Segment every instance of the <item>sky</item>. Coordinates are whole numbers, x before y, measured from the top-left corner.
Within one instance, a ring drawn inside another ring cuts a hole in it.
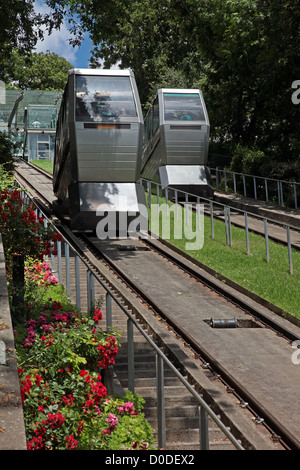
[[[92,47],[92,42],[87,34],[86,34],[81,47],[74,47],[69,44],[69,40],[71,36],[65,24],[63,24],[59,30],[54,30],[50,36],[46,33],[43,41],[39,40],[35,48],[35,52],[45,52],[48,50],[66,59],[76,68],[88,68],[89,66],[90,51]],[[44,1],[37,0],[35,6],[35,10],[40,13],[44,13],[49,10]]]

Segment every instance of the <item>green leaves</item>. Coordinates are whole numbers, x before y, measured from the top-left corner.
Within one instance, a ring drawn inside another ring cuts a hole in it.
[[[96,315],[92,318],[72,309],[69,303],[54,301],[50,297],[43,309],[39,302],[37,308],[31,308],[32,318],[26,323],[28,337],[24,340],[21,327],[15,341],[19,368],[21,392],[28,445],[28,449],[33,450],[47,449],[52,450],[84,449],[97,450],[131,448],[134,441],[139,448],[154,448],[153,430],[146,421],[142,411],[144,400],[139,396],[128,392],[125,397],[107,397],[107,391],[98,372],[99,355],[103,369],[112,361],[103,361],[105,355],[111,360],[114,356],[116,340],[101,329],[97,322],[103,317],[99,308],[94,311]],[[46,290],[49,296],[57,286],[40,284],[36,286],[40,290]]]
[[[12,82],[16,88],[24,89],[50,91],[63,91],[67,80],[68,70],[72,69],[73,65],[69,63],[66,59],[48,51],[45,53],[40,53],[32,52],[26,59],[16,50],[12,50],[12,64],[7,72],[6,81],[7,83]]]

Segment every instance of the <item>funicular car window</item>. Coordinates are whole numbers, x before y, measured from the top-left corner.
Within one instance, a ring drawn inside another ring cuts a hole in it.
[[[205,117],[199,94],[195,93],[164,93],[164,106],[165,120],[198,121],[205,121]]]
[[[90,76],[78,75],[76,78],[76,121],[92,121],[97,122],[106,121],[117,121],[124,117],[136,117],[137,113],[130,81],[129,77],[95,76]]]

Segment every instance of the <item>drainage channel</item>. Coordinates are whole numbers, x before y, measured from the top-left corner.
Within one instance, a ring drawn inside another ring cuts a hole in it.
[[[203,321],[213,328],[221,328],[219,329],[226,328],[262,328],[262,326],[260,325],[255,321],[251,319],[235,319],[237,318],[229,319],[216,319],[210,318],[212,319],[207,319]]]

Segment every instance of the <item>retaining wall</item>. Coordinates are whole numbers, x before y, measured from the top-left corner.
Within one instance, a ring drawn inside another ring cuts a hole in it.
[[[23,412],[21,400],[14,340],[8,294],[7,285],[4,253],[1,234],[0,235],[0,450],[26,450],[26,439]]]

